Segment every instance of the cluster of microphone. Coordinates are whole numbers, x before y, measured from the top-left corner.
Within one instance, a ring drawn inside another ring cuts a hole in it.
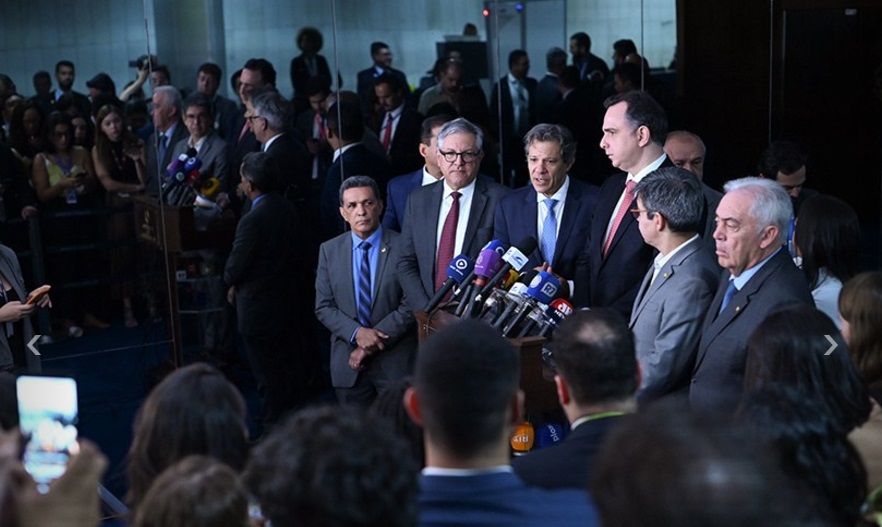
[[[538,247],[535,237],[529,236],[507,249],[496,239],[484,246],[474,261],[464,254],[454,257],[446,271],[447,279],[423,309],[428,313],[438,308],[447,296],[452,293],[449,305],[456,303],[454,314],[461,318],[481,318],[501,331],[504,337],[542,336],[548,338],[563,319],[573,312],[573,305],[563,298],[560,280],[550,272],[527,269],[528,256]]]
[[[166,170],[166,176],[161,187],[160,199],[165,205],[178,206],[191,205],[198,201],[197,198],[210,201],[220,188],[220,182],[215,178],[199,174],[202,167],[202,161],[193,147],[186,152],[181,154],[169,164]]]

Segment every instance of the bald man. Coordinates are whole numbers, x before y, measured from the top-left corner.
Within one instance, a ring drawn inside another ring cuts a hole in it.
[[[705,144],[699,136],[691,132],[683,130],[678,130],[668,133],[664,146],[664,151],[675,166],[689,171],[696,175],[700,181],[707,206],[707,212],[705,220],[705,227],[702,233],[702,245],[708,249],[711,253],[715,255],[715,244],[713,238],[715,211],[723,195],[703,182],[703,173],[706,150]]]

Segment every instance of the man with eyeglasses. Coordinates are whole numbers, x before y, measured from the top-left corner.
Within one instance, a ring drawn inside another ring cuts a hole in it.
[[[689,171],[674,167],[665,167],[650,174],[635,187],[636,208],[631,210],[645,243],[659,251],[644,278],[632,310],[629,326],[634,335],[637,357],[641,365],[642,379],[637,395],[640,404],[645,405],[661,397],[680,392],[685,398],[703,320],[719,282],[719,271],[714,258],[704,248],[700,236],[704,198],[699,180]]]
[[[654,249],[643,242],[636,221],[628,211],[635,208],[634,188],[646,175],[663,166],[674,166],[663,152],[663,144],[668,130],[667,117],[661,106],[648,94],[642,91],[632,91],[611,97],[604,102],[606,112],[603,120],[600,146],[613,165],[622,171],[607,178],[601,187],[599,199],[592,221],[589,240],[577,264],[575,302],[578,306],[614,308],[628,318],[643,277],[652,260]]]
[[[213,127],[214,118],[213,111],[214,106],[211,98],[204,93],[196,92],[186,98],[184,102],[184,124],[190,133],[189,137],[178,142],[174,147],[172,156],[173,160],[193,147],[202,163],[199,172],[201,177],[206,178],[215,177],[224,184],[228,175],[227,162],[227,147],[225,142]]]
[[[444,178],[440,181],[414,190],[408,197],[402,234],[402,256],[399,264],[400,280],[409,304],[418,308],[423,306],[446,279],[446,270],[451,260],[458,254],[465,254],[472,258],[476,257],[481,247],[492,239],[495,209],[500,200],[509,190],[487,178],[478,178],[478,172],[483,153],[483,133],[480,128],[462,117],[445,124],[438,133],[438,163]]]
[[[778,140],[771,143],[768,148],[762,155],[758,164],[758,172],[761,177],[777,181],[788,193],[792,201],[794,217],[798,216],[800,207],[805,200],[812,196],[817,195],[817,191],[804,187],[806,180],[806,172],[807,156],[795,142],[784,140]]]

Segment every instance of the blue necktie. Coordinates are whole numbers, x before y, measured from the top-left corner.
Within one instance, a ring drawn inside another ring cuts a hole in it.
[[[358,303],[358,320],[362,327],[371,328],[371,277],[369,251],[371,247],[370,242],[364,241],[359,244],[358,248],[362,251],[362,259],[359,274]]]
[[[543,223],[543,231],[541,239],[541,248],[545,261],[552,266],[556,246],[557,228],[557,222],[554,210],[558,200],[549,198],[543,201],[547,209],[547,214]]]
[[[160,166],[163,162],[164,158],[167,151],[169,137],[164,134],[160,136],[158,152],[158,159],[157,161]]]
[[[718,315],[723,312],[723,311],[737,292],[738,292],[738,288],[735,285],[734,280],[729,280],[729,282],[722,301]]]

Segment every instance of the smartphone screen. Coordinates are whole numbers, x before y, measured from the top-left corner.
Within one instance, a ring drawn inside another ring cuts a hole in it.
[[[17,394],[21,431],[28,439],[23,460],[24,467],[36,482],[40,492],[47,493],[49,483],[63,474],[66,468],[70,453],[76,443],[77,435],[76,422],[78,413],[77,388],[74,379],[62,377],[21,376],[17,380]]]

